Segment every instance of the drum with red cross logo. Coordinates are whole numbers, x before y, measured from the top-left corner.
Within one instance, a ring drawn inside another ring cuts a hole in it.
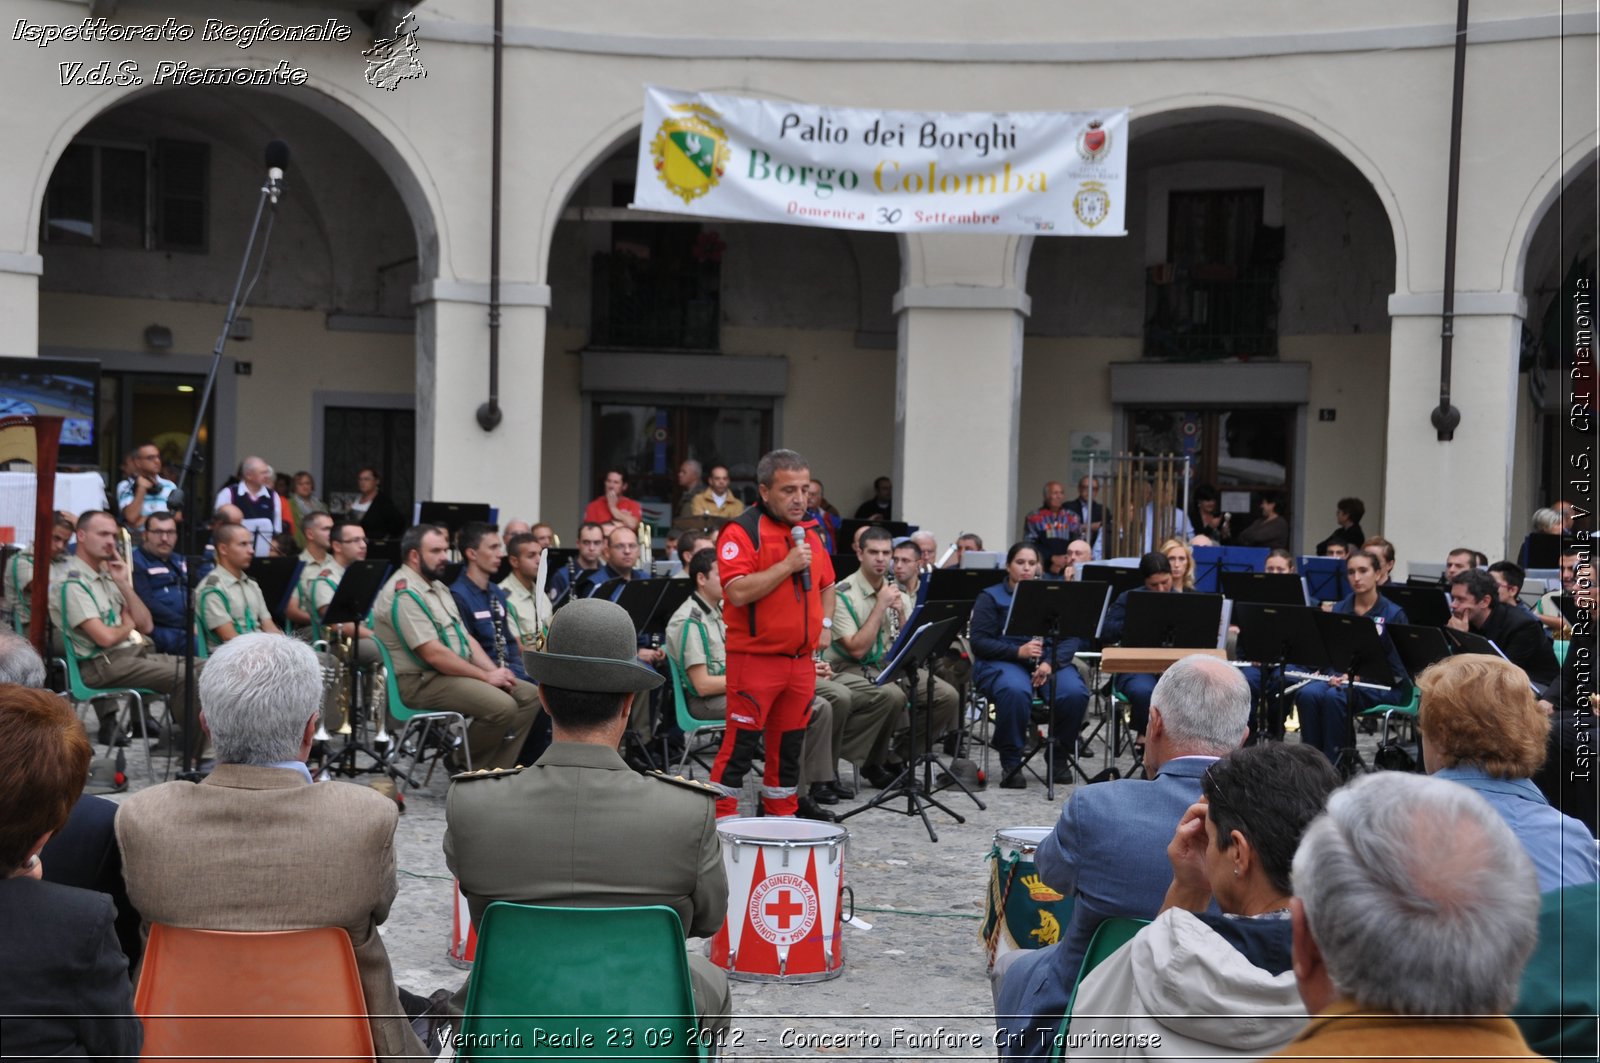
[[[711,941],[710,958],[736,979],[750,981],[807,982],[827,980],[843,974],[844,858],[849,831],[835,824],[792,818],[737,818],[720,820],[718,829],[729,886],[729,912],[724,924]]]

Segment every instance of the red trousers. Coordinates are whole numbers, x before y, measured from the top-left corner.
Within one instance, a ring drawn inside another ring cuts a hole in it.
[[[727,656],[726,727],[723,743],[712,766],[711,783],[722,787],[726,795],[715,802],[718,818],[736,815],[739,794],[761,738],[765,734],[764,771],[761,791],[762,805],[767,815],[792,816],[797,812],[801,749],[815,691],[815,668],[811,658],[729,652]]]

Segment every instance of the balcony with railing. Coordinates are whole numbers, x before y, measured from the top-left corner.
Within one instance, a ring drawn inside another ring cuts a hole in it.
[[[644,258],[625,253],[595,254],[592,270],[591,346],[599,348],[634,348],[680,350],[717,350],[719,343],[720,300],[717,268],[712,264],[691,262],[671,269],[658,259]]]
[[[1181,361],[1204,361],[1274,359],[1278,356],[1279,267],[1276,262],[1240,267],[1227,265],[1155,266],[1146,271],[1144,351],[1145,358]]]

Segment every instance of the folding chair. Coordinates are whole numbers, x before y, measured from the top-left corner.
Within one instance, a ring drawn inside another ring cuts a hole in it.
[[[151,784],[155,782],[151,744],[146,722],[144,698],[160,696],[159,692],[150,689],[130,687],[116,688],[99,688],[90,686],[83,680],[76,651],[72,640],[63,633],[65,671],[68,696],[73,703],[92,703],[109,698],[127,698],[127,712],[131,712],[129,727],[136,727],[145,750],[147,776]],[[68,588],[65,582],[61,587],[62,616],[66,616],[66,597]],[[123,726],[119,717],[118,727]],[[169,711],[169,728],[171,716]]]
[[[684,772],[692,758],[709,772],[711,767],[692,753],[691,736],[697,731],[712,731],[719,734],[725,729],[725,720],[703,719],[694,716],[688,711],[687,700],[689,687],[687,678],[678,661],[669,654],[668,659],[677,724],[683,732],[684,745],[682,757],[676,767],[676,774]],[[689,771],[692,779],[692,767]]]
[[[395,778],[398,790],[403,793],[407,784],[415,786],[414,772],[424,760],[428,761],[428,769],[421,785],[427,785],[436,766],[459,743],[467,772],[472,770],[465,717],[460,713],[448,710],[416,710],[405,705],[399,691],[395,672],[389,651],[381,639],[373,638],[371,642],[378,648],[385,673],[387,712],[402,728],[393,741],[387,759],[388,772]],[[411,765],[402,772],[398,764],[410,749]]]

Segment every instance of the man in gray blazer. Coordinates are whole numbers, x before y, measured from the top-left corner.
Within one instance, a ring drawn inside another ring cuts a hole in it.
[[[1146,741],[1145,779],[1129,779],[1078,788],[1065,804],[1053,834],[1042,841],[1035,859],[1042,880],[1074,901],[1072,916],[1060,942],[1039,950],[1010,952],[995,969],[998,1044],[1005,1057],[1048,1057],[1059,1021],[1069,1002],[1088,943],[1102,920],[1113,917],[1153,919],[1160,909],[1172,876],[1166,849],[1185,810],[1200,798],[1202,775],[1217,758],[1242,744],[1248,728],[1250,689],[1237,669],[1214,657],[1196,655],[1181,659],[1163,675],[1153,691]]]
[[[129,894],[147,932],[152,923],[211,930],[264,931],[341,927],[349,934],[358,966],[377,1056],[384,1061],[425,1054],[402,1009],[379,929],[397,892],[393,841],[398,815],[397,805],[370,789],[341,782],[313,783],[305,764],[319,720],[323,686],[316,656],[307,645],[281,635],[253,632],[228,641],[213,654],[201,676],[202,723],[213,739],[218,766],[200,785],[173,781],[133,794],[120,808],[114,820]]]

